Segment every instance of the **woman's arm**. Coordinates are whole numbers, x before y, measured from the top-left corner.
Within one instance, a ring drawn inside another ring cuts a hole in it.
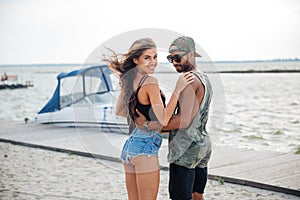
[[[146,124],[147,120],[145,116],[137,109],[136,110],[137,114],[138,112],[139,117],[138,117],[134,120],[136,127],[144,128],[143,127],[145,122]],[[159,131],[164,127],[158,122],[160,121],[148,121],[148,128],[146,129],[150,130]]]
[[[147,80],[148,84],[150,80],[150,84],[145,85],[152,108],[158,120],[161,125],[166,126],[172,116],[177,104],[178,98],[181,92],[186,86],[194,81],[194,76],[190,73],[183,73],[178,79],[174,90],[168,103],[166,107],[164,107],[163,103],[160,96],[160,89],[159,89],[157,80],[153,76],[148,82]]]
[[[124,97],[124,93],[122,89],[121,91],[117,101],[116,108],[116,115],[123,117],[127,118],[125,117],[127,117],[126,112],[126,107],[125,109],[123,101]]]
[[[186,87],[182,92],[180,96],[179,102],[180,108],[176,114],[176,115],[171,118],[167,126],[164,127],[163,130],[168,130],[181,129],[185,129],[189,127],[197,112],[199,112],[199,108],[203,99],[205,91],[205,89],[202,83],[199,79],[196,78],[196,82],[195,80],[190,86],[192,87]]]
[[[187,87],[180,93],[179,104],[181,105],[180,108],[175,116],[172,116],[168,123],[168,125],[163,127],[163,129],[162,130],[162,125],[157,121],[150,121],[148,124],[148,129],[153,130],[160,130],[167,131],[175,129],[183,128],[187,128],[190,124],[191,121],[194,117],[198,109],[204,95],[204,88],[200,81],[195,81],[189,85],[192,87]],[[137,110],[138,115],[140,116],[135,121],[137,126],[142,127],[146,120],[145,116]],[[198,92],[199,98],[196,98],[196,91]]]

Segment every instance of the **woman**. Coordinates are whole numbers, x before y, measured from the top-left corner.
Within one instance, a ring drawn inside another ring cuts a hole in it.
[[[164,106],[164,97],[159,88],[157,79],[149,75],[154,73],[157,65],[157,49],[155,44],[152,39],[144,38],[134,42],[127,53],[120,60],[120,56],[113,52],[113,58],[104,60],[109,63],[110,68],[119,75],[122,89],[117,103],[116,114],[127,118],[130,126],[131,135],[126,141],[123,147],[121,158],[124,165],[126,184],[129,200],[154,200],[157,196],[160,178],[159,170],[158,151],[162,141],[162,137],[158,131],[151,131],[147,129],[147,122],[143,128],[134,126],[134,121],[138,116],[136,109],[145,115],[148,121],[158,120],[162,126],[166,125],[170,119],[177,104],[179,93],[189,84],[193,81],[193,76],[189,73],[181,75],[177,81],[174,91],[167,106]]]

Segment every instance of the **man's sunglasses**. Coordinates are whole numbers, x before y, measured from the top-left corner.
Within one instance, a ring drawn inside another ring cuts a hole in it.
[[[187,52],[181,55],[177,54],[173,55],[175,56],[169,55],[167,57],[167,58],[170,63],[173,63],[174,60],[175,62],[180,63],[181,62],[181,58],[189,53]]]

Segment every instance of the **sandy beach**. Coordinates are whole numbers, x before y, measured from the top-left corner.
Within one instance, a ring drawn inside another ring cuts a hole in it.
[[[4,200],[17,199],[90,199],[113,199],[118,200],[127,198],[123,172],[121,163],[107,161],[64,153],[15,145],[8,143],[0,143],[0,163],[0,199]],[[205,194],[207,200],[232,199],[259,199],[282,200],[299,199],[298,197],[281,193],[228,183],[221,184],[216,180],[209,180],[207,185]],[[168,199],[168,171],[161,171],[161,179],[158,200]]]

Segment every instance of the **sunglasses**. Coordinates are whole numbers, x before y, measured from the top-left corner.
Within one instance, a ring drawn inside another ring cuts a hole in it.
[[[173,63],[174,60],[175,62],[180,63],[181,62],[181,58],[189,53],[187,52],[185,53],[180,55],[178,54],[173,55],[175,56],[169,55],[168,54],[167,58],[170,63]]]

